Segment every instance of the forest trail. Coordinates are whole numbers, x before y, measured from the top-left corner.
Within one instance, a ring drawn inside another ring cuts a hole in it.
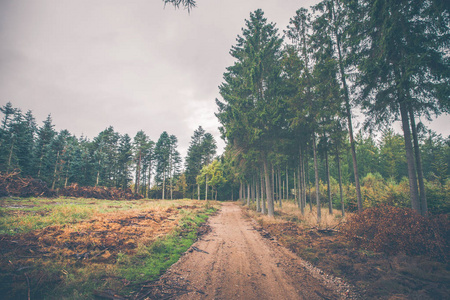
[[[313,267],[273,240],[265,238],[253,228],[252,221],[243,217],[241,209],[238,205],[229,202],[223,204],[219,214],[210,218],[209,223],[212,230],[193,245],[187,253],[162,276],[158,283],[152,285],[152,290],[145,299],[154,299],[171,294],[170,299],[349,299],[348,287],[338,279],[327,275]]]

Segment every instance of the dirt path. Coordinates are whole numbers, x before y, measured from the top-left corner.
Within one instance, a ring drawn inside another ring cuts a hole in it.
[[[190,251],[185,255],[174,265],[168,271],[153,288],[152,296],[148,295],[146,299],[162,298],[166,294],[172,299],[347,299],[348,287],[339,280],[326,275],[302,260],[274,241],[264,238],[254,228],[251,221],[244,219],[240,207],[232,203],[224,203],[220,213],[209,220],[212,231],[204,236],[192,246]],[[155,287],[159,290],[159,294],[155,294]]]

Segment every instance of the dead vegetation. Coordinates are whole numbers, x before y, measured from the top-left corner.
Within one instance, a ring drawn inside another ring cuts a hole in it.
[[[450,223],[447,216],[443,215],[426,217],[419,215],[413,210],[409,208],[402,208],[385,205],[368,209],[359,214],[355,214],[351,216],[342,228],[344,233],[356,243],[360,247],[373,251],[388,254],[393,254],[404,253],[408,255],[423,255],[437,259],[447,261],[450,248]]]
[[[142,195],[136,194],[129,189],[121,189],[109,187],[96,187],[80,186],[77,184],[73,184],[67,187],[62,188],[56,191],[49,189],[43,181],[29,177],[21,177],[20,172],[13,172],[5,174],[0,172],[0,197],[52,197],[61,196],[83,198],[88,198],[112,200],[132,200],[143,199]]]
[[[110,200],[118,200],[125,199],[130,200],[132,199],[135,200],[144,198],[140,194],[135,194],[129,189],[126,190],[114,188],[100,187],[84,187],[77,184],[73,184],[67,187],[63,188],[58,191],[58,195],[61,196],[71,197],[84,198],[105,199]]]
[[[48,188],[45,183],[40,180],[37,180],[30,177],[21,177],[19,172],[13,172],[6,174],[0,173],[0,197],[5,197],[9,196],[16,197],[52,197],[56,195],[56,193]]]
[[[119,290],[137,283],[127,280],[119,271],[122,262],[132,259],[139,262],[139,257],[149,257],[148,247],[161,238],[165,237],[181,226],[180,221],[186,212],[195,213],[201,211],[205,205],[190,200],[188,206],[182,201],[166,207],[160,206],[156,201],[152,208],[147,204],[132,206],[128,209],[96,214],[83,221],[51,225],[39,230],[33,230],[25,233],[12,235],[0,234],[0,294],[2,299],[26,299],[29,292],[34,299],[49,298],[49,291],[56,291],[56,296],[63,289],[70,290],[70,286],[78,287],[71,298],[86,297],[82,296],[93,292],[88,289],[84,290],[79,286],[92,285],[96,287],[112,287]],[[3,210],[4,214],[18,215],[18,211],[24,218],[28,214],[34,214],[36,211],[22,211],[22,209],[30,209],[31,204]],[[102,288],[97,291],[100,295],[108,292]],[[99,205],[87,201],[85,205]],[[183,227],[182,233],[189,230]],[[208,230],[205,226],[200,231]],[[44,200],[39,204],[46,205]]]
[[[314,213],[308,216],[309,208],[306,212],[306,216],[302,218],[300,212],[295,212],[292,208],[294,204],[284,202],[282,211],[278,210],[277,216],[274,220],[248,210],[247,215],[258,221],[256,227],[264,237],[276,240],[304,259],[328,273],[343,278],[358,288],[364,299],[445,299],[450,293],[450,266],[447,259],[443,253],[448,253],[448,245],[450,241],[448,234],[449,227],[447,216],[430,221],[432,225],[425,225],[424,220],[415,214],[401,213],[390,215],[393,211],[381,208],[365,211],[363,216],[355,214],[349,217],[350,221],[344,220],[338,215],[333,217],[326,212],[323,218],[327,224],[314,225]],[[412,245],[419,241],[429,245],[419,244],[418,248]]]

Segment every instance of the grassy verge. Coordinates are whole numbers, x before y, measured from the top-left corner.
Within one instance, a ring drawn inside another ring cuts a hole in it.
[[[208,203],[188,200],[170,201],[151,201],[147,200],[125,201],[112,201],[89,199],[58,199],[1,199],[0,252],[0,293],[2,299],[26,299],[29,292],[32,299],[93,299],[93,291],[113,290],[123,295],[127,295],[139,289],[143,282],[155,279],[179,258],[197,238],[197,229],[220,206],[215,203]]]
[[[308,206],[304,217],[293,202],[283,202],[283,209],[276,208],[275,218],[269,218],[258,213],[251,209],[247,210],[246,215],[256,220],[259,226],[285,246],[302,258],[328,273],[342,278],[355,285],[362,295],[363,299],[446,299],[450,292],[450,267],[449,262],[418,255],[410,255],[400,254],[390,255],[367,250],[356,245],[346,236],[338,232],[331,232],[317,230],[328,228],[337,228],[346,220],[336,211],[333,215],[329,214],[327,209],[322,209],[322,222],[318,225],[314,206],[311,213]]]
[[[180,226],[175,229],[172,233],[157,240],[153,243],[147,246],[143,245],[135,255],[120,255],[117,260],[118,268],[118,273],[128,282],[132,282],[136,285],[140,285],[144,281],[152,281],[156,279],[161,275],[174,263],[178,260],[181,256],[197,239],[197,230],[217,209],[213,207],[208,207],[196,213],[185,211],[183,213],[184,215],[180,222]]]

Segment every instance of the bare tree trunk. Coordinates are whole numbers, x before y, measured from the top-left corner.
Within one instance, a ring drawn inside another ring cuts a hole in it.
[[[409,122],[407,109],[405,101],[400,101],[400,111],[401,115],[402,127],[404,135],[406,155],[407,161],[409,181],[410,193],[411,201],[411,205],[413,209],[420,213],[421,209],[420,208],[420,204],[418,194],[417,179],[415,167],[414,156],[412,148],[411,135]]]
[[[272,198],[272,194],[270,180],[269,170],[267,164],[267,158],[264,158],[263,161],[265,177],[266,189],[266,194],[268,210],[268,216],[270,217],[274,217],[274,203]]]
[[[9,153],[9,155],[7,169],[7,173],[9,173],[12,159],[12,155],[14,146],[14,142],[15,140],[13,137]]]
[[[99,182],[99,176],[100,170],[97,171],[96,181],[96,185],[94,186],[98,186]],[[99,159],[99,163],[98,161],[99,167],[101,162]]]
[[[59,150],[57,153],[57,157],[56,159],[54,171],[53,177],[52,188],[50,189],[54,190],[55,186],[56,178],[57,170],[59,155]]]
[[[297,187],[298,191],[296,191],[297,195],[298,206],[301,210],[302,211],[302,215],[304,214],[303,205],[303,189],[302,180],[303,156],[303,151],[301,146],[299,146],[299,164],[297,170]]]
[[[338,57],[339,67],[344,94],[346,114],[349,132],[349,137],[351,146],[351,150],[356,191],[357,195],[357,199],[358,211],[362,212],[363,209],[361,192],[359,180],[358,167],[356,155],[356,150],[354,138],[353,133],[352,118],[350,100],[348,88],[346,81],[346,77],[342,55],[341,51],[340,36],[335,28],[336,45],[338,52]],[[333,8],[333,19],[335,19],[335,13]]]
[[[342,177],[341,172],[341,168],[339,152],[338,145],[336,145],[336,157],[338,169],[339,185],[340,197],[342,213],[343,218],[345,215],[345,210],[343,196]]]
[[[302,162],[302,158],[300,156],[300,160],[297,172],[296,180],[297,184],[296,190],[297,198],[297,204],[300,209],[302,213],[302,215],[304,214],[303,203],[303,191],[302,180],[301,175],[302,177],[301,171],[302,167],[301,166]]]
[[[272,180],[270,184],[271,184],[272,192],[272,201],[274,201],[275,203],[276,199],[275,193],[276,187],[275,178],[275,174],[273,166],[273,163],[271,166],[272,176]]]
[[[414,114],[413,110],[411,106],[409,106],[409,115],[411,123],[412,132],[414,147],[415,156],[417,171],[419,186],[419,193],[421,208],[421,212],[423,216],[427,216],[428,212],[426,192],[424,181],[423,171],[421,157],[417,133],[417,128],[415,122]]]
[[[327,180],[327,186],[328,192],[327,190],[329,209],[329,213],[332,214],[333,214],[332,201],[331,193],[330,176],[329,164],[328,157],[328,150],[326,150],[325,153],[326,166]]]
[[[250,204],[250,186],[247,182],[247,206],[251,205]]]
[[[289,180],[288,171],[288,167],[286,164],[286,200],[289,200]]]
[[[172,201],[173,199],[173,184],[174,170],[171,169],[173,169],[172,162],[172,158],[170,157],[169,171],[170,177],[171,175],[170,180],[170,195]]]
[[[209,176],[205,175],[205,186],[206,184],[205,189],[205,201],[207,201],[208,191],[208,177]]]
[[[282,190],[283,192],[281,180],[282,179],[281,176],[281,171],[279,167],[278,166],[277,175],[278,173],[277,179],[278,177],[278,194],[280,209],[282,206]]]
[[[162,200],[165,200],[165,170],[163,170],[163,180],[162,195]]]
[[[264,194],[264,183],[265,185],[264,178],[264,172],[261,172],[260,180],[261,182],[261,193],[262,209],[262,214],[266,214],[266,204]]]
[[[256,211],[259,212],[261,211],[260,198],[260,194],[258,180],[258,175],[255,180],[255,188],[256,204]]]
[[[148,178],[147,193],[147,198],[149,197],[149,193],[151,186],[151,161],[149,163]]]
[[[306,208],[307,192],[306,180],[305,165],[307,168],[307,156],[304,155],[302,149],[302,157],[301,168],[300,172],[301,174],[299,178],[300,180],[301,189],[302,193],[301,198],[302,201],[301,206],[302,215],[304,215],[305,209]]]
[[[317,215],[317,220],[319,224],[321,220],[321,209],[320,205],[319,188],[319,179],[318,170],[316,142],[315,139],[315,134],[313,134],[313,147],[314,163],[315,179],[316,195]]]
[[[299,204],[298,199],[297,184],[296,173],[294,170],[293,177],[293,182],[294,188],[293,186],[294,192],[294,202],[298,204]]]
[[[139,152],[139,157],[137,162],[136,171],[136,179],[134,193],[137,194],[138,194],[139,190],[140,180],[141,157],[141,152]]]

